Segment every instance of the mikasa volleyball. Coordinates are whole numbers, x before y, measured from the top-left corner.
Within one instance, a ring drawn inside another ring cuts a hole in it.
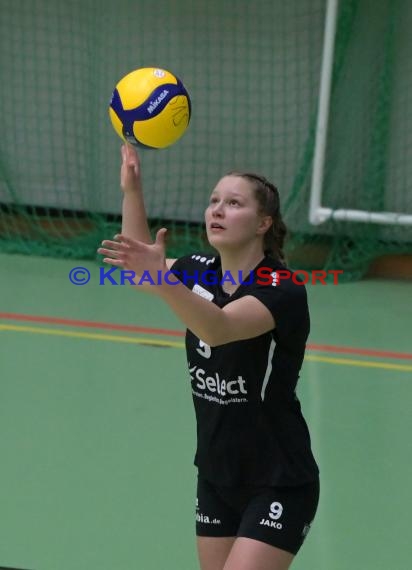
[[[182,137],[188,126],[191,115],[191,103],[189,95],[180,79],[171,72],[160,68],[148,67],[137,69],[129,73],[118,82],[112,94],[109,109],[109,113],[112,124],[117,133],[124,141],[140,147],[155,149],[165,148],[173,144]]]

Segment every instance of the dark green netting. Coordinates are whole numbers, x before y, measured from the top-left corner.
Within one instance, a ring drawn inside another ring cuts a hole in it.
[[[188,132],[174,147],[161,151],[141,151],[147,208],[154,231],[163,224],[169,228],[169,255],[176,256],[204,246],[202,221],[210,190],[224,173],[232,169],[254,170],[273,180],[280,189],[283,210],[290,232],[287,252],[294,265],[304,268],[343,269],[347,280],[362,277],[373,259],[383,254],[412,252],[412,227],[330,221],[317,227],[309,224],[308,215],[326,5],[325,0],[195,1],[78,0],[71,2],[40,0],[2,0],[0,24],[0,95],[2,103],[0,149],[0,251],[78,258],[95,258],[99,242],[120,230],[121,195],[119,189],[120,141],[110,125],[107,109],[113,87],[122,76],[137,67],[157,66],[169,69],[182,79],[191,96],[193,115]],[[324,185],[323,206],[334,208],[412,213],[412,61],[412,5],[405,0],[341,0],[338,20]]]

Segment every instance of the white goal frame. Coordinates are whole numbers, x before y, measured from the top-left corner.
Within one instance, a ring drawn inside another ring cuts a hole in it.
[[[405,225],[412,225],[412,215],[402,213],[386,212],[376,212],[363,210],[341,209],[334,209],[322,206],[322,198],[325,160],[329,115],[335,40],[339,0],[327,0],[323,52],[321,68],[318,109],[312,177],[310,195],[309,220],[312,225],[319,225],[330,219],[349,222],[362,222],[380,224]]]

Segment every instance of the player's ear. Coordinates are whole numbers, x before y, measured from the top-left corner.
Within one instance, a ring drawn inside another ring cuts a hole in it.
[[[259,236],[266,233],[273,223],[273,220],[271,216],[263,216],[260,221],[257,232]]]

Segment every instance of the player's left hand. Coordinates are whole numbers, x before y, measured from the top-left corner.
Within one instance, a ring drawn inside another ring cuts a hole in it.
[[[167,230],[164,227],[157,232],[154,244],[147,244],[120,234],[116,235],[113,240],[106,240],[102,241],[102,247],[97,250],[100,254],[106,255],[102,261],[126,270],[133,271],[136,276],[133,281],[137,282],[140,277],[149,273],[153,282],[157,282],[159,271],[163,274],[168,271],[165,256],[165,237]],[[155,293],[156,287],[151,287],[153,293]]]

